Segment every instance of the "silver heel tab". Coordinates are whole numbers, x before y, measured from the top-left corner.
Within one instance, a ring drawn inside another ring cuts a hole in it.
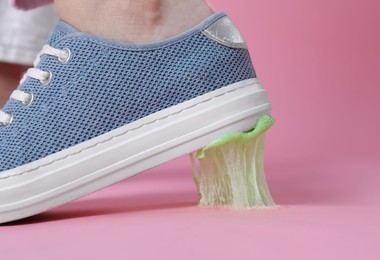
[[[226,16],[224,16],[215,22],[203,31],[203,34],[215,41],[221,44],[231,48],[238,48],[247,49],[246,43],[241,33],[234,23]]]

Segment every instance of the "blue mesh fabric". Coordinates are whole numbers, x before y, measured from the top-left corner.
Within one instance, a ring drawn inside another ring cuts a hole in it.
[[[8,170],[39,159],[100,135],[161,110],[230,84],[256,76],[247,50],[230,48],[223,46],[204,36],[200,30],[187,37],[164,46],[137,49],[125,44],[102,40],[88,35],[77,33],[67,24],[60,22],[48,41],[56,48],[69,48],[73,54],[69,64],[60,64],[56,57],[44,56],[37,68],[52,71],[53,77],[49,85],[43,86],[35,79],[30,78],[18,88],[34,94],[34,102],[26,107],[11,99],[5,106],[4,111],[13,115],[14,119],[9,127],[0,127],[0,171]]]

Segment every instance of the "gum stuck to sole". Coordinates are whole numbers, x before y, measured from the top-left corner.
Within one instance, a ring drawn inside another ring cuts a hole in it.
[[[227,134],[197,152],[196,156],[200,164],[200,175],[193,154],[191,156],[194,174],[194,179],[200,196],[199,205],[206,207],[227,207],[239,209],[252,208],[264,208],[276,206],[270,194],[266,181],[264,171],[263,161],[265,134],[268,129],[274,124],[274,120],[269,115],[262,115],[254,128],[245,132]]]

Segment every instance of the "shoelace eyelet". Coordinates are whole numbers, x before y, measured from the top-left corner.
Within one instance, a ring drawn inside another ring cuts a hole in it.
[[[21,102],[22,105],[26,107],[31,105],[34,99],[34,94],[31,92],[26,93],[29,95],[29,99],[25,102]]]
[[[53,76],[51,71],[46,71],[44,72],[48,72],[48,77],[46,79],[42,80],[40,80],[41,85],[45,86],[49,84],[51,82],[52,78],[52,76]]]
[[[70,49],[66,48],[62,49],[57,49],[49,45],[45,45],[39,54],[34,62],[35,66],[39,63],[42,55],[48,55],[57,57],[61,64],[66,64],[70,61],[71,57],[71,53]],[[44,71],[38,68],[30,68],[26,73],[20,82],[22,85],[28,77],[34,78],[39,81],[42,86],[46,86],[51,82],[53,77],[52,72],[48,70]],[[34,99],[33,93],[29,92],[24,92],[19,90],[15,90],[10,97],[20,102],[23,106],[27,106],[31,105]],[[2,110],[0,110],[0,127],[6,127],[10,125],[14,118],[12,113],[6,113]]]
[[[67,55],[66,58],[64,58],[58,57],[59,62],[62,64],[67,64],[70,60],[71,56],[71,52],[70,49],[66,48],[62,49],[62,51],[66,52]]]

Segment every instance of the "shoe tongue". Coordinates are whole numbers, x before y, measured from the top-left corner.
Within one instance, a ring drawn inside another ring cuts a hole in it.
[[[51,33],[48,39],[47,43],[52,46],[56,46],[55,45],[59,40],[65,36],[79,31],[73,27],[65,22],[61,21],[59,21],[55,28]]]

